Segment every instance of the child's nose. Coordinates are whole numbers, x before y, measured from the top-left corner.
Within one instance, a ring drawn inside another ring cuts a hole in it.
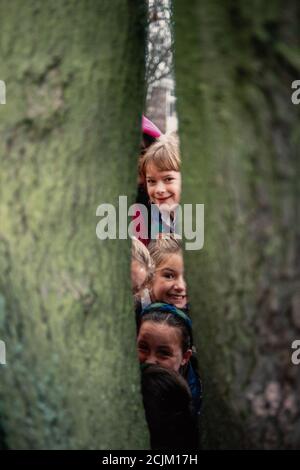
[[[186,290],[186,285],[185,281],[183,277],[179,277],[181,278],[178,278],[174,286],[174,287],[176,290],[181,292]]]
[[[157,192],[164,192],[165,190],[165,186],[163,182],[161,181],[160,180],[157,184]]]
[[[158,364],[157,359],[155,354],[149,354],[145,362],[147,364]]]

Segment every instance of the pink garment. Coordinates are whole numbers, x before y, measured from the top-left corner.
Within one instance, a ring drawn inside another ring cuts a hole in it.
[[[156,139],[157,138],[162,134],[162,133],[155,124],[146,117],[143,114],[142,119],[142,132]]]

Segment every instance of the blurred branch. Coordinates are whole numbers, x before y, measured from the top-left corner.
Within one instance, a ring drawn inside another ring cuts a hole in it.
[[[156,83],[170,76],[172,72],[172,58],[173,42],[171,24],[171,6],[169,0],[153,0],[149,2],[148,27],[148,44],[146,62],[146,81],[148,90]]]

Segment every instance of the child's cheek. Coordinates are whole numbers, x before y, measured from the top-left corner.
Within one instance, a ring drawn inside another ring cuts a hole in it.
[[[140,363],[141,363],[145,362],[146,358],[146,357],[145,353],[138,351],[138,358]]]
[[[180,198],[181,190],[180,185],[178,188],[177,186],[177,191],[175,192],[176,196],[176,199],[178,203],[180,202]]]

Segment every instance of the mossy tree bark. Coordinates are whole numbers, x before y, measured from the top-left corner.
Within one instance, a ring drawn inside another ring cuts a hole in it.
[[[205,203],[205,242],[203,251],[186,253],[186,268],[194,319],[194,327],[199,349],[199,359],[204,379],[204,407],[202,421],[202,445],[206,448],[295,448],[300,446],[300,369],[291,363],[291,342],[300,337],[300,254],[299,231],[299,108],[291,103],[291,82],[300,78],[300,9],[297,0],[261,2],[175,0],[175,59],[180,135],[183,158],[183,202]]]
[[[0,5],[0,78],[6,82],[6,104],[0,106],[0,339],[6,342],[7,366],[0,366],[0,414],[2,447],[25,449],[33,448],[102,449],[148,447],[148,439],[139,390],[139,376],[135,350],[135,329],[129,277],[129,240],[99,241],[96,236],[96,207],[103,202],[117,204],[119,194],[128,195],[133,202],[136,183],[136,156],[138,152],[140,115],[143,104],[144,20],[144,2],[116,0],[37,1],[1,0]]]

